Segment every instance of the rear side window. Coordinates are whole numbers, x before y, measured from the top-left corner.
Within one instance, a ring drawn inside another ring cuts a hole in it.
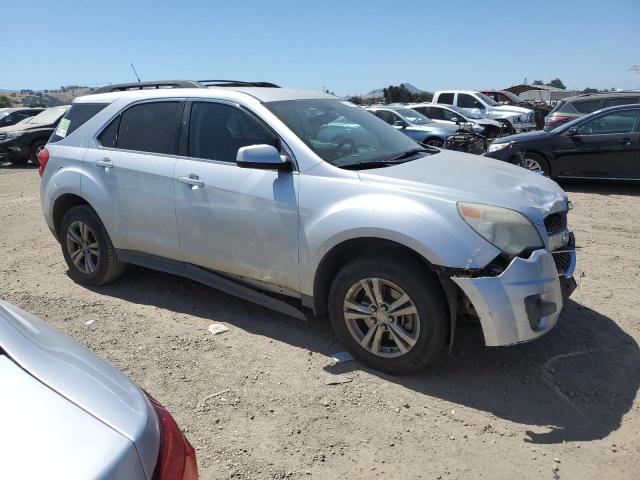
[[[71,107],[60,121],[49,142],[57,142],[68,136],[94,116],[99,112],[105,108],[108,104],[97,104],[82,103],[72,105]]]
[[[118,130],[120,122],[120,115],[110,123],[108,127],[104,129],[98,137],[98,141],[102,146],[110,148],[116,148],[117,144],[117,138]]]
[[[640,103],[640,97],[624,96],[626,97],[622,97],[607,99],[604,106],[606,107],[631,104]]]
[[[189,132],[189,156],[197,158],[216,160],[226,162],[235,163],[239,148],[252,145],[263,144],[278,146],[278,139],[264,127],[254,118],[238,108],[228,105],[210,102],[196,102],[192,104]]]
[[[419,112],[422,113],[426,116],[431,119],[438,120],[444,120],[443,109],[438,108],[434,107],[426,107],[425,106],[424,111]]]
[[[176,133],[176,117],[179,108],[180,102],[167,101],[169,102],[146,103],[132,106],[121,114],[117,136],[115,140],[116,148],[145,152],[169,154],[173,153],[174,138]],[[106,133],[113,127],[110,125],[101,135],[99,139],[101,144],[106,146],[104,142],[114,141],[111,137],[112,132]]]
[[[580,113],[586,114],[591,113],[601,108],[602,100],[588,100],[586,101],[581,101],[573,103],[574,108]]]
[[[454,94],[452,93],[443,93],[439,95],[437,103],[439,103],[453,105],[454,98]]]

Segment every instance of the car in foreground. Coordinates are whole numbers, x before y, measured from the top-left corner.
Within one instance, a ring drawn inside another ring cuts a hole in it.
[[[393,106],[386,105],[366,107],[366,110],[372,113],[376,116],[414,140],[425,145],[436,147],[443,147],[448,137],[456,132],[459,129],[454,125],[445,125],[439,124],[426,117],[422,114],[405,106]]]
[[[608,107],[640,103],[640,91],[622,91],[618,92],[609,92],[593,94],[584,94],[572,97],[565,98],[558,103],[545,118],[545,124],[544,129],[548,131],[560,126],[580,117]]]
[[[49,108],[34,116],[23,120],[18,123],[8,127],[0,128],[0,159],[14,163],[25,163],[30,160],[34,165],[37,165],[37,155],[44,146],[69,107],[70,106],[61,106]]]
[[[70,120],[63,135],[54,134],[40,155],[41,199],[45,221],[59,242],[72,279],[86,285],[101,285],[119,278],[127,262],[187,277],[291,316],[305,320],[308,313],[328,316],[339,339],[364,364],[388,373],[405,373],[429,366],[452,340],[457,320],[464,315],[479,319],[487,346],[509,345],[534,339],[553,329],[566,297],[575,286],[573,236],[567,224],[568,197],[555,182],[522,168],[479,156],[425,146],[356,105],[325,93],[261,86],[247,82],[211,81],[186,88],[153,88],[167,83],[141,85],[137,91],[116,91],[77,98],[65,118]],[[326,129],[340,130],[341,137],[332,140]]]
[[[406,105],[410,108],[420,113],[435,122],[457,127],[461,123],[465,123],[472,126],[473,131],[488,138],[493,138],[501,136],[503,129],[503,125],[497,121],[482,117],[476,114],[471,114],[464,110],[451,105],[443,105],[428,103]]]
[[[43,322],[13,305],[0,300],[0,381],[2,388],[0,399],[0,421],[2,425],[0,475],[4,479],[31,478],[182,480],[197,480],[197,470],[195,452],[166,409],[113,367]]]
[[[432,101],[433,104],[443,104],[452,105],[462,109],[474,115],[478,115],[485,118],[493,119],[505,125],[506,128],[509,133],[516,133],[535,130],[536,126],[535,121],[535,115],[533,110],[517,106],[505,105],[501,105],[489,97],[480,92],[467,90],[448,90],[435,92]]]
[[[38,114],[44,110],[43,108],[27,107],[16,107],[14,108],[0,108],[0,128],[1,128],[13,125],[27,118],[29,118]]]
[[[539,131],[505,137],[494,141],[485,155],[491,157],[520,165],[528,169],[548,176],[560,178],[620,179],[629,180],[640,180],[640,103],[606,108],[573,120],[550,131]]]

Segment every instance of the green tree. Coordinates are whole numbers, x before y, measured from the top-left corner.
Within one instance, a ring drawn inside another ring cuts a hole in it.
[[[555,78],[545,85],[549,86],[562,89],[566,89],[565,85],[563,83],[559,78]]]
[[[533,85],[539,86],[543,86],[544,84],[543,80],[534,80],[533,83]]]
[[[587,87],[581,92],[584,94],[594,93],[598,93],[598,89],[594,89],[594,88]]]
[[[0,108],[2,108],[11,107],[12,104],[9,98],[5,95],[0,95]]]

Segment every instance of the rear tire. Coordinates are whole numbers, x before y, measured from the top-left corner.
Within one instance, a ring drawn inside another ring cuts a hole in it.
[[[380,371],[392,374],[404,374],[423,369],[439,357],[446,343],[448,332],[448,309],[442,288],[434,275],[417,265],[415,261],[404,256],[371,256],[367,255],[355,259],[343,267],[334,279],[329,292],[329,316],[337,337],[354,356],[364,364]]]
[[[59,235],[63,254],[69,269],[69,276],[76,282],[87,285],[96,286],[104,284],[114,280],[120,276],[126,264],[118,260],[115,249],[105,228],[95,211],[87,205],[82,205],[70,209],[62,219]]]
[[[35,142],[34,143],[31,147],[29,157],[30,162],[39,168],[40,164],[37,158],[37,154],[45,147],[46,143],[46,141],[40,140]],[[26,163],[26,158],[25,161]]]

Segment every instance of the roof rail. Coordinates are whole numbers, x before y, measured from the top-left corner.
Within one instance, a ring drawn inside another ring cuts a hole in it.
[[[197,82],[207,87],[213,86],[242,87],[258,87],[277,88],[281,88],[277,85],[269,82],[251,82],[232,80],[200,80]]]
[[[97,89],[92,93],[106,93],[110,92],[149,89],[172,88],[206,88],[205,86],[196,81],[190,80],[166,80],[162,81],[137,82],[116,84],[105,86]]]

